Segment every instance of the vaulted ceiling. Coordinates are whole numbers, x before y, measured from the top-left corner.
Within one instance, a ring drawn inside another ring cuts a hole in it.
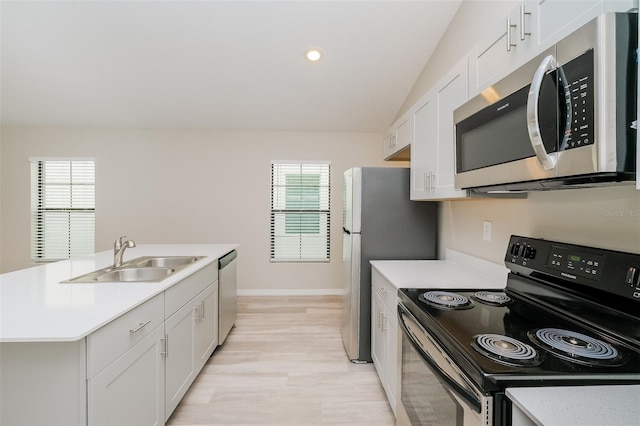
[[[198,128],[236,130],[354,131],[381,132],[390,125],[462,0],[388,1],[190,1],[186,0],[160,1],[115,0],[47,1],[3,0],[0,4],[1,34],[0,115],[4,126],[43,126],[157,128]],[[320,47],[325,55],[317,64],[306,61],[303,54],[308,47]]]

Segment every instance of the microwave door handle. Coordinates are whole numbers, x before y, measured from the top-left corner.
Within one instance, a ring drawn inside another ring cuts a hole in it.
[[[540,93],[543,79],[548,72],[556,69],[556,60],[552,55],[548,55],[542,61],[536,71],[533,78],[528,95],[527,106],[527,125],[531,144],[538,160],[545,170],[551,170],[556,167],[557,157],[555,153],[551,154],[547,153],[543,143],[541,134],[538,114]]]

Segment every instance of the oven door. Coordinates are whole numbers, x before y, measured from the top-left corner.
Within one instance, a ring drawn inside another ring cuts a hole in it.
[[[401,413],[398,424],[404,423],[414,425],[492,425],[492,397],[482,394],[465,376],[409,311],[400,303],[398,309],[398,316],[402,331]]]

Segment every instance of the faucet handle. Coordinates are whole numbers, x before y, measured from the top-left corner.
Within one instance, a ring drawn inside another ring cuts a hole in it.
[[[114,250],[119,250],[122,246],[124,242],[124,240],[128,237],[124,236],[121,236],[117,238],[114,243]]]

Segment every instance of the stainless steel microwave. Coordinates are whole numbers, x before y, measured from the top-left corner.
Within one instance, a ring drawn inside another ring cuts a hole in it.
[[[603,14],[541,54],[454,111],[455,135],[455,188],[485,192],[525,191],[566,187],[587,187],[634,181],[636,177],[636,141],[638,70],[637,54],[638,40],[638,13],[612,13]]]

